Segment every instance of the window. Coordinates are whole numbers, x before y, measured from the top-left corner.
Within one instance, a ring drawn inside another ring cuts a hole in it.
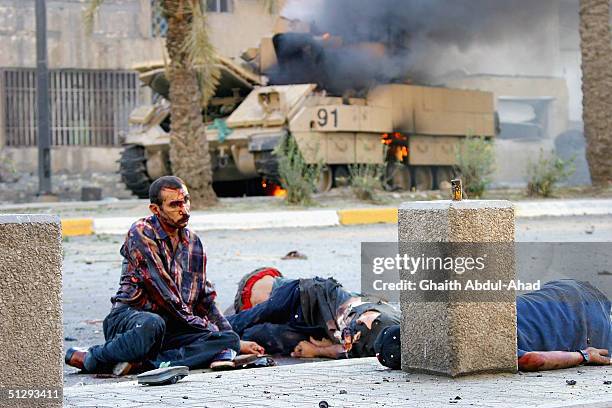
[[[137,73],[132,71],[80,69],[50,69],[49,76],[50,108],[51,122],[51,145],[56,146],[120,146],[119,135],[127,133],[129,113],[138,105],[140,87]],[[31,68],[1,68],[0,73],[0,130],[6,135],[6,145],[13,147],[37,146],[36,85],[36,70]]]
[[[208,12],[229,13],[233,12],[233,7],[232,0],[206,0],[206,11]]]
[[[151,5],[152,21],[151,32],[153,37],[166,37],[168,26],[167,20],[164,15],[160,0],[151,0]]]
[[[549,117],[552,103],[554,102],[554,98],[550,97],[527,97],[523,98],[519,97],[500,97],[498,100],[498,108],[501,130],[499,137],[502,139],[511,139],[534,140],[543,139],[549,137]]]
[[[168,23],[166,18],[164,15],[162,5],[162,0],[151,0],[151,32],[152,37],[166,37],[168,28]],[[233,12],[233,0],[202,0],[202,6],[205,7],[206,12],[225,13],[229,13]]]

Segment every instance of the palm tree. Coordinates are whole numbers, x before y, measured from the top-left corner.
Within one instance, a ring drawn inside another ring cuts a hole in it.
[[[597,186],[605,186],[612,182],[612,53],[610,23],[610,0],[580,0],[580,27],[583,77],[583,115],[585,130],[587,159],[593,184]]]
[[[159,0],[159,4],[167,18],[168,28],[166,39],[166,47],[170,60],[167,72],[170,84],[171,115],[172,119],[170,141],[170,158],[173,174],[183,179],[189,188],[194,209],[212,206],[217,200],[212,184],[211,158],[204,124],[202,118],[202,103],[212,95],[217,84],[218,71],[214,69],[216,54],[208,36],[206,16],[202,8],[201,0]],[[85,22],[90,32],[95,14],[105,0],[91,0],[85,14]]]

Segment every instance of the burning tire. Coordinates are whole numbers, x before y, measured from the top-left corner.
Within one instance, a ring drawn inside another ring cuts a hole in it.
[[[139,198],[148,198],[149,188],[152,182],[146,170],[146,160],[144,147],[135,145],[129,145],[123,150],[119,163],[120,172],[122,180],[129,190]]]

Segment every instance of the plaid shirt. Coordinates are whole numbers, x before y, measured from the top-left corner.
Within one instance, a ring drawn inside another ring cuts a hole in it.
[[[231,326],[215,304],[216,293],[211,283],[206,280],[206,256],[204,248],[198,236],[187,228],[179,230],[180,239],[175,253],[170,238],[161,226],[155,215],[139,220],[132,225],[120,252],[124,258],[119,290],[111,300],[113,304],[117,302],[124,303],[141,310],[163,314],[196,328],[217,331],[231,331]]]

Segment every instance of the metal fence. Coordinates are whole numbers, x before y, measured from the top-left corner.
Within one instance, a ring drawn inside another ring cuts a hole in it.
[[[137,106],[139,89],[137,73],[129,71],[74,70],[50,70],[49,84],[50,88],[51,140],[53,146],[119,146],[119,135],[127,131],[129,114]],[[0,68],[0,126],[7,146],[37,146],[36,73],[34,69]]]

